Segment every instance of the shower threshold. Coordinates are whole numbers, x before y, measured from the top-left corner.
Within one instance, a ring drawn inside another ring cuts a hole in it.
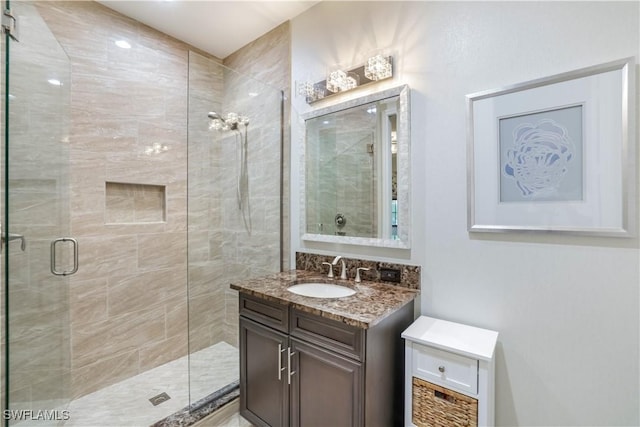
[[[188,406],[166,418],[155,423],[150,427],[181,427],[191,425],[201,420],[235,399],[239,397],[239,381],[236,380],[213,393]]]

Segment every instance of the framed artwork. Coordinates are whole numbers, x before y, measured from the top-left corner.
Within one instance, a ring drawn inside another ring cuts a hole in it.
[[[473,232],[505,232],[510,231],[555,232],[590,235],[631,237],[635,234],[636,178],[635,144],[634,65],[633,57],[511,86],[467,95],[468,133],[467,162],[468,194],[468,231]]]

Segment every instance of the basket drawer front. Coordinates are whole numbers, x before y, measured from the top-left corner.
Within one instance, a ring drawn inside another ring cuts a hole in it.
[[[450,388],[473,394],[477,394],[478,388],[478,361],[474,359],[443,351],[437,349],[414,344],[413,349],[414,354],[413,361],[414,364],[413,369],[414,374],[428,381]]]
[[[420,427],[430,427],[434,426],[443,427],[476,427],[478,424],[478,400],[428,382],[415,377],[412,377],[412,408],[411,417],[413,425]]]

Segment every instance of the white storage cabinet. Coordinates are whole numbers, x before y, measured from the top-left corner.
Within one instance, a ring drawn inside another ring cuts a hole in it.
[[[489,426],[494,425],[494,392],[495,364],[494,353],[498,336],[497,332],[424,316],[421,316],[401,334],[405,341],[405,425],[414,427],[424,425],[458,425],[462,424],[455,413],[461,406],[470,405],[460,410],[466,411],[464,417],[473,416],[468,425]],[[437,404],[444,404],[438,409],[428,407],[429,402],[413,402],[414,394],[421,395],[415,387],[427,387],[429,398],[433,398]],[[448,407],[452,414],[441,414]],[[450,420],[443,423],[442,418],[446,418]]]

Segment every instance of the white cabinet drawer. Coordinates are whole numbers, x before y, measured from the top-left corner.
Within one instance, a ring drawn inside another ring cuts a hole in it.
[[[412,369],[413,375],[436,384],[449,388],[473,394],[477,394],[478,390],[478,360],[413,343],[413,365]]]

